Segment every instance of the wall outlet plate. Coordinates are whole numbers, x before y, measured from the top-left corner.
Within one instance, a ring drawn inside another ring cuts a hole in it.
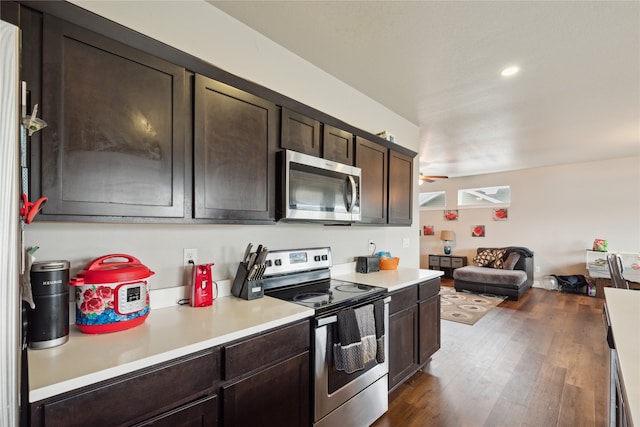
[[[189,266],[192,260],[193,264],[197,264],[197,249],[193,248],[189,249],[183,249],[183,265],[185,266]]]
[[[403,248],[405,248],[405,249],[410,247],[410,239],[408,238],[403,238],[402,243]]]

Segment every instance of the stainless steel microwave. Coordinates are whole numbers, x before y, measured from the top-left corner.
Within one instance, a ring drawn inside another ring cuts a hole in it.
[[[347,223],[361,221],[360,201],[361,187],[361,169],[356,167],[288,150],[279,153],[282,157],[279,162],[281,169],[281,188],[280,219],[285,220],[315,221],[329,223]]]

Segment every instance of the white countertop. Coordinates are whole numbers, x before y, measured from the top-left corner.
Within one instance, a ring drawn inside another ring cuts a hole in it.
[[[48,349],[28,351],[30,393],[28,401],[33,402],[91,384],[222,344],[292,322],[313,316],[315,310],[269,297],[248,301],[231,296],[216,299],[211,307],[194,308],[189,306],[176,306],[152,310],[143,324],[128,330],[105,334],[82,334],[71,324],[69,341],[62,345]]]
[[[127,330],[105,334],[82,334],[71,324],[69,342],[49,349],[28,350],[29,366],[29,401],[34,402],[183,356],[299,320],[313,316],[313,309],[269,297],[248,301],[231,296],[216,298],[211,307],[195,308],[188,306],[152,307],[149,315],[142,325]],[[346,271],[356,267],[354,263],[331,275],[336,279],[383,287],[391,291],[442,276],[444,272],[407,268],[364,274]],[[169,294],[162,299],[176,301],[185,290],[180,288],[171,288],[154,295]]]
[[[374,286],[378,286],[386,288],[391,292],[415,284],[442,276],[445,272],[423,269],[403,268],[399,268],[395,270],[382,270],[378,272],[368,273],[359,273],[355,272],[347,273],[342,275],[332,276],[335,279],[354,282]]]
[[[640,291],[606,287],[604,290],[607,308],[608,310],[621,373],[628,402],[629,411],[634,425],[640,425]]]

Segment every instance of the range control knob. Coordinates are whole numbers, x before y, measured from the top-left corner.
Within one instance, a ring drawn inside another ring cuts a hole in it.
[[[314,261],[319,262],[320,262],[321,258],[320,255],[315,255],[314,257]]]
[[[275,263],[276,266],[281,266],[282,264],[282,263],[281,259],[275,259],[274,263]]]

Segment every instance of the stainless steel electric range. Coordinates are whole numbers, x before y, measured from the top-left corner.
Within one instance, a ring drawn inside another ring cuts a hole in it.
[[[338,342],[338,312],[349,309],[355,309],[375,303],[380,300],[384,301],[384,355],[388,355],[388,304],[390,300],[384,288],[331,279],[330,269],[332,265],[331,247],[270,251],[265,261],[266,267],[262,282],[265,295],[313,308],[315,312],[312,336],[313,426],[358,426],[369,425],[388,410],[388,356],[381,361],[374,359],[366,363],[363,368],[351,373],[336,369],[334,358],[334,344]]]

